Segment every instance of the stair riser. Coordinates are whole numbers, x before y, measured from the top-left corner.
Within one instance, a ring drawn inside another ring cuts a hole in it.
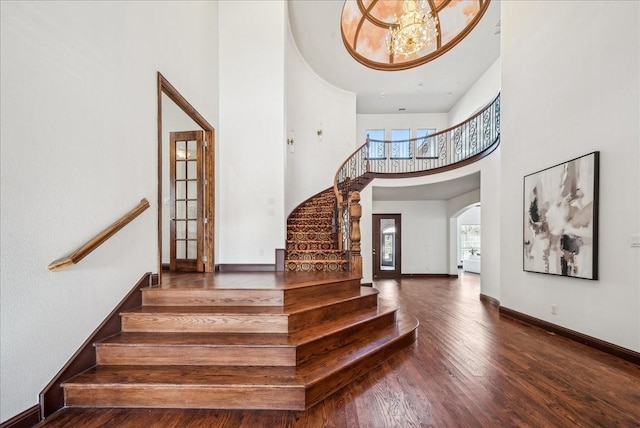
[[[152,346],[141,345],[131,346],[122,346],[116,345],[102,346],[98,344],[96,348],[97,358],[97,364],[103,365],[211,365],[268,366],[295,366],[296,362],[295,347],[261,347],[241,346],[236,347],[222,346],[218,347],[212,346],[207,347],[178,345]]]
[[[320,338],[320,339],[298,347],[297,354],[297,365],[302,364],[314,358],[320,357],[332,351],[341,347],[347,346],[360,338],[364,334],[377,331],[395,322],[395,312],[391,312],[354,326],[353,326],[334,334]]]
[[[287,251],[300,251],[311,250],[318,251],[337,250],[337,244],[332,242],[314,242],[306,241],[304,242],[293,242],[287,243]]]
[[[283,303],[283,294],[281,290],[254,290],[248,289],[234,290],[212,289],[199,289],[195,290],[185,289],[173,289],[151,288],[143,290],[143,305],[148,306],[281,306]]]
[[[417,340],[417,330],[413,330],[405,334],[399,336],[394,340],[374,349],[366,355],[350,364],[339,368],[331,376],[327,376],[311,385],[307,388],[306,399],[306,404],[307,408],[311,407],[345,386],[376,368],[378,366]]]
[[[157,408],[240,409],[305,410],[304,388],[300,387],[250,386],[179,385],[145,385],[128,384],[124,385],[65,385],[65,405],[69,407]]]
[[[223,333],[287,333],[287,316],[237,315],[222,315],[168,314],[158,313],[154,314],[124,313],[122,317],[122,331],[127,332],[200,332]]]
[[[326,264],[321,262],[316,263],[312,262],[300,261],[286,261],[286,270],[292,272],[348,272],[349,269],[347,261],[340,261]]]
[[[329,250],[327,251],[295,251],[287,252],[287,260],[292,262],[299,261],[306,261],[310,262],[315,261],[334,261],[336,262],[345,260],[346,255],[344,251],[334,250]]]
[[[333,234],[331,230],[317,230],[313,230],[297,231],[288,230],[287,235],[287,239],[291,241],[318,241],[333,242]]]
[[[289,327],[291,332],[301,330],[336,318],[342,315],[354,312],[358,310],[374,307],[377,303],[377,294],[371,294],[335,304],[312,309],[302,312],[289,315]]]
[[[360,279],[349,280],[325,284],[318,286],[317,285],[286,290],[284,298],[284,303],[287,308],[297,304],[306,304],[330,297],[337,299],[350,297],[354,297],[360,295]]]

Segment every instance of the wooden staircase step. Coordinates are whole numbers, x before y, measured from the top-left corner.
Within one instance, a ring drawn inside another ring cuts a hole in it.
[[[294,367],[193,366],[97,366],[64,383],[65,403],[67,407],[176,408],[304,410],[304,386]]]
[[[142,293],[144,306],[282,306],[284,303],[284,295],[283,290],[273,289],[214,289],[202,288],[198,289],[184,288],[171,288],[167,289],[159,287],[143,288]]]
[[[307,408],[317,404],[325,398],[367,373],[416,341],[417,335],[418,320],[414,317],[407,314],[398,313],[397,323],[376,331],[372,331],[369,335],[361,336],[356,342],[332,352],[323,358],[315,358],[298,367],[298,371],[302,377],[307,388],[305,400]]]
[[[234,365],[251,366],[294,366],[322,354],[355,341],[359,334],[384,327],[395,322],[395,305],[385,302],[376,307],[349,313],[323,324],[319,324],[302,331],[290,334],[263,334],[241,333],[232,334],[200,333],[147,333],[127,332],[115,335],[95,344],[96,348],[96,360],[98,365],[227,365],[232,361]]]
[[[219,366],[97,366],[64,383],[65,404],[70,407],[129,407],[176,408],[263,409],[304,410],[366,373],[414,341],[416,337],[417,319],[400,313],[397,323],[372,332],[368,337],[362,337],[348,345],[318,356],[297,367]]]
[[[245,306],[253,306],[257,307],[268,306],[279,307],[314,301],[324,297],[336,298],[359,295],[360,289],[360,278],[349,276],[344,277],[322,278],[310,281],[305,281],[284,288],[270,289],[242,288],[198,288],[156,287],[143,289],[143,306],[226,306],[230,307]]]
[[[319,296],[317,301],[310,302],[305,300],[294,302],[285,307],[267,306],[146,306],[121,313],[122,332],[169,332],[256,333],[286,333],[304,328],[313,322],[321,322],[351,310],[375,306],[377,298],[377,290],[367,287],[361,287],[358,295],[343,297]]]
[[[231,362],[239,366],[294,366],[296,361],[296,346],[290,343],[288,334],[260,334],[244,333],[229,334],[213,333],[150,333],[126,332],[111,337],[96,344],[96,360],[98,365],[227,365]]]

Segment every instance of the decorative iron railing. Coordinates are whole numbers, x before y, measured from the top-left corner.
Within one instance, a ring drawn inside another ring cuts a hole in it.
[[[367,185],[370,180],[377,177],[398,178],[425,175],[460,167],[477,160],[490,152],[500,143],[500,93],[489,104],[465,121],[455,126],[428,136],[406,140],[386,141],[369,139],[348,158],[337,171],[334,181],[334,191],[336,195],[336,221],[341,238],[340,249],[349,249],[349,212],[346,203],[351,192],[359,191]]]

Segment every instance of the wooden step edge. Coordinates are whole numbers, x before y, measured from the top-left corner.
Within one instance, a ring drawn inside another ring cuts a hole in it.
[[[342,305],[362,299],[368,298],[372,296],[376,296],[380,293],[377,289],[370,287],[360,287],[360,293],[352,296],[337,296],[335,299],[330,296],[326,299],[318,299],[317,301],[309,302],[303,302],[299,304],[295,304],[285,307],[286,312],[290,317],[293,316],[299,315],[305,312]]]
[[[330,372],[321,377],[317,377],[314,379],[308,379],[306,390],[306,401],[305,405],[307,409],[311,407],[342,388],[368,373],[414,343],[417,339],[417,332],[418,322],[415,318],[415,327],[398,334],[398,336],[380,346],[376,347],[361,355],[339,366],[334,366]]]
[[[385,302],[374,308],[364,309],[339,317],[334,320],[336,324],[323,324],[292,333],[288,336],[291,343],[298,347],[302,347],[317,341],[353,328],[359,328],[369,323],[374,320],[388,316],[393,316],[395,322],[395,315],[398,307],[394,304],[388,304]]]
[[[65,405],[69,407],[122,408],[168,408],[191,409],[216,409],[287,410],[300,411],[305,409],[305,392],[303,386],[273,386],[269,385],[259,386],[228,385],[222,386],[204,386],[200,385],[184,386],[142,385],[110,385],[106,387],[102,385],[78,387],[71,385],[64,389]]]
[[[316,359],[310,361],[298,367],[298,370],[306,385],[311,386],[316,382],[330,375],[334,375],[336,370],[340,370],[345,365],[374,354],[380,349],[384,347],[395,343],[399,341],[403,343],[405,339],[411,339],[410,344],[417,339],[417,330],[419,326],[419,321],[415,317],[405,314],[398,314],[399,318],[396,324],[385,329],[380,330],[369,336],[361,336],[357,342],[348,347],[340,348],[332,351],[330,355],[323,357],[323,361]],[[327,364],[326,359],[332,359],[336,364]],[[354,352],[353,348],[357,348],[360,352]]]
[[[284,293],[282,289],[276,289],[272,290],[239,288],[235,289],[217,289],[213,288],[203,289],[179,288],[156,288],[154,289],[144,290],[142,294],[143,306],[249,306],[282,306]]]
[[[341,329],[330,334],[319,335],[312,341],[308,341],[296,348],[296,360],[298,366],[302,365],[317,358],[323,358],[328,354],[338,349],[353,346],[361,340],[362,335],[370,335],[370,331],[376,331],[384,329],[395,323],[395,311],[382,313],[367,319],[360,320],[356,323],[345,326]]]
[[[236,345],[232,346],[214,345],[158,344],[106,344],[96,347],[96,363],[100,365],[121,366],[139,365],[186,366],[227,366],[231,360],[235,366],[261,366],[292,367],[296,365],[296,347],[284,345]]]

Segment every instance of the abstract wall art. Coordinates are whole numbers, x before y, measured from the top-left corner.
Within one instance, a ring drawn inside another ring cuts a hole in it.
[[[542,273],[594,280],[598,278],[598,194],[599,172],[599,153],[597,151],[523,177],[524,179],[524,244],[523,271]]]

